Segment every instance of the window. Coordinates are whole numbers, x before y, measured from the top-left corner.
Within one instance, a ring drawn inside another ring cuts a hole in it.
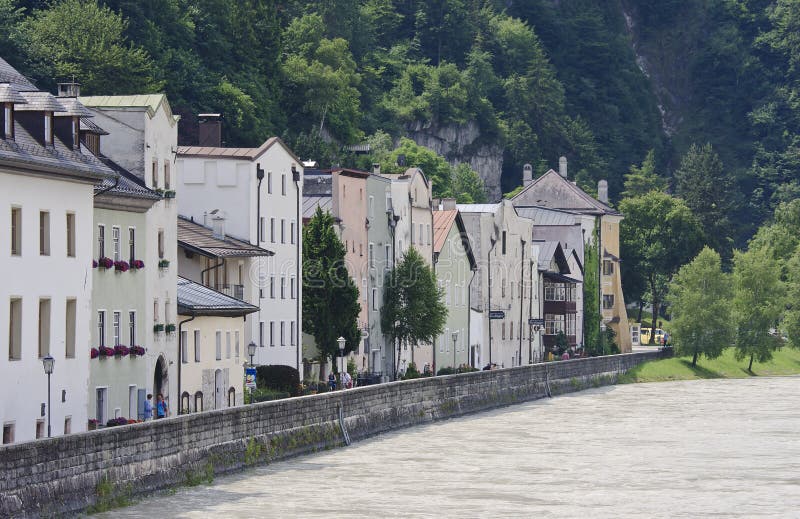
[[[450,339],[451,337],[449,328],[445,328],[445,333],[442,338],[443,338],[443,342],[445,343],[445,348],[446,352],[450,352]]]
[[[565,316],[558,314],[545,314],[545,329],[544,331],[545,335],[555,335],[561,332],[565,332]]]
[[[418,242],[420,245],[424,244],[423,228],[423,224],[421,222],[419,225],[419,233]]]
[[[228,391],[228,407],[233,407],[236,405],[235,394],[235,388],[231,387]]]
[[[610,295],[604,294],[603,297],[603,309],[613,309],[614,307],[614,295]]]
[[[502,339],[506,339],[506,329],[505,322],[504,322],[502,323],[501,324],[501,337]]]
[[[180,335],[180,339],[181,363],[185,364],[188,363],[188,331],[182,330]]]
[[[270,298],[274,299],[275,297],[275,276],[271,276],[270,279]]]
[[[290,343],[292,346],[296,345],[296,329],[295,331],[296,322],[291,320],[290,325]]]
[[[270,170],[267,174],[267,191],[270,195],[272,192],[272,173]]]
[[[226,359],[231,359],[231,332],[227,330],[226,335]]]
[[[113,342],[114,346],[120,345],[121,323],[121,317],[120,312],[116,311],[113,314]]]
[[[510,284],[510,297],[513,301],[515,294],[515,285],[514,281],[511,281]]]
[[[75,249],[75,213],[66,213],[66,227],[67,257],[75,257],[76,254]]]
[[[9,323],[9,360],[21,360],[22,332],[22,298],[11,298],[10,302]]]
[[[374,268],[375,266],[374,248],[374,244],[373,243],[369,243],[368,248],[368,263],[370,268]]]
[[[270,218],[270,239],[271,243],[275,243],[275,220],[274,218]]]
[[[66,416],[64,422],[64,435],[72,434],[71,433],[71,416]]]
[[[506,293],[506,288],[505,279],[502,279],[501,282],[501,297],[505,297]]]
[[[502,243],[501,247],[503,256],[504,255],[506,254],[507,236],[507,235],[506,231],[502,231]]]
[[[216,360],[221,360],[222,358],[222,335],[221,331],[216,331],[215,336],[216,341],[215,343],[216,347],[215,352],[216,350]]]
[[[566,292],[565,285],[562,283],[545,282],[544,291],[545,301],[566,301]]]
[[[240,355],[240,339],[239,332],[238,330],[234,332],[235,350],[235,358],[237,363]]]
[[[509,325],[510,330],[509,335],[509,339],[514,339],[514,323],[512,320]]]
[[[290,228],[290,242],[291,244],[295,244],[296,223],[295,221],[291,221]]]
[[[165,246],[164,231],[163,229],[159,229],[158,234],[158,253],[159,259],[163,259],[165,254]]]
[[[138,419],[138,410],[137,385],[129,385],[129,401],[128,403],[129,407],[128,414],[128,418],[133,419]]]
[[[15,425],[12,423],[7,423],[3,425],[3,444],[10,444],[14,442]]]
[[[285,243],[285,219],[281,219],[280,226],[280,237],[281,243]]]
[[[275,347],[275,323],[274,321],[270,321],[269,326],[269,342],[271,347]],[[263,329],[263,322],[262,324],[262,331]]]
[[[120,228],[116,226],[112,226],[112,231],[113,258],[115,262],[120,261],[121,257]]]
[[[265,236],[266,230],[265,225],[265,217],[260,217],[259,222],[259,241],[261,242],[265,241]]]
[[[21,256],[22,227],[22,212],[20,207],[12,207],[11,212],[11,254],[15,256]]]
[[[101,347],[105,346],[105,311],[101,309],[98,313],[98,346]]]
[[[13,108],[13,104],[7,103],[9,104],[5,104],[4,111],[4,132],[3,136],[8,139],[14,139],[14,127]]]
[[[107,392],[107,388],[96,388],[96,418],[100,425],[104,425],[106,422],[106,410]]]
[[[36,439],[40,439],[44,437],[45,435],[45,421],[42,419],[38,419],[37,421],[36,419],[35,437]]]
[[[39,340],[38,344],[39,358],[42,358],[50,354],[51,303],[50,299],[44,298],[39,300]]]
[[[105,226],[101,224],[98,227],[98,258],[101,258],[105,257]]]
[[[170,169],[170,165],[168,161],[164,161],[164,189],[169,190],[171,186]]]
[[[129,311],[129,345],[132,346],[137,345],[136,336],[136,311]]]
[[[66,300],[65,311],[65,354],[66,358],[75,358],[76,334],[77,321],[76,316],[76,299],[70,299],[72,298]]]
[[[603,275],[609,276],[614,274],[614,264],[612,261],[608,260],[603,260]]]
[[[165,323],[169,323],[171,314],[170,310],[170,302],[171,301],[167,300],[164,305],[165,311],[164,310]]]
[[[50,216],[48,211],[40,211],[40,255],[45,256],[50,256]]]
[[[285,285],[286,285],[284,276],[281,277],[280,295],[281,299],[285,299]]]
[[[368,203],[368,211],[369,218],[374,218],[374,196],[369,196]]]
[[[377,311],[377,288],[372,288],[372,306],[371,304],[372,311]]]
[[[285,322],[281,320],[280,325],[280,342],[281,346],[285,346]]]
[[[576,314],[566,314],[566,329],[565,333],[569,336],[576,336]]]
[[[426,224],[426,231],[427,241],[427,245],[431,245],[431,226],[430,224]]]
[[[44,138],[46,147],[47,145],[53,146],[53,112],[45,112],[44,129]]]
[[[439,349],[440,353],[444,353],[444,349],[445,337],[443,334],[441,337],[440,335],[439,345]]]
[[[158,184],[158,165],[157,161],[154,160],[151,167],[152,171],[152,188],[154,189],[158,189],[159,185]]]
[[[281,189],[282,193],[281,194],[285,196],[286,194],[286,174],[282,174],[281,177]]]
[[[194,334],[194,359],[196,363],[199,363],[201,358],[201,333],[199,330],[195,330],[193,336]]]
[[[135,248],[136,239],[135,234],[135,228],[129,226],[129,259],[131,263],[136,259]]]
[[[387,271],[391,269],[391,249],[389,244],[385,244],[385,270],[388,270]]]
[[[388,212],[392,209],[392,199],[391,192],[387,190],[385,193],[385,211]]]
[[[154,299],[153,308],[153,319],[154,323],[158,324],[159,313],[159,309],[158,298]]]
[[[293,275],[290,279],[290,293],[291,299],[296,299],[296,279]]]
[[[195,411],[198,412],[202,412],[203,410],[203,392],[199,391],[195,393]]]

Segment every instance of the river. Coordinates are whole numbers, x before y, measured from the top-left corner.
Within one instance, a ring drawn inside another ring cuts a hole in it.
[[[800,377],[696,381],[612,386],[534,402],[390,433],[342,448],[279,463],[216,479],[213,485],[181,489],[171,495],[156,496],[105,515],[110,518],[139,517],[205,518],[210,517],[567,517],[571,518],[624,517],[800,517]]]

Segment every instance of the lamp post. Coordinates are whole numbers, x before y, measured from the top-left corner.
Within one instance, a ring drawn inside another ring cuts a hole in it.
[[[54,357],[48,355],[42,359],[43,365],[44,370],[47,375],[48,383],[48,392],[47,415],[47,432],[48,438],[51,437],[51,400],[50,396],[51,392],[51,375],[54,369]]]
[[[252,340],[248,345],[247,350],[248,348],[248,354],[250,358],[250,367],[252,368],[254,365],[253,358],[255,354],[257,346]],[[250,398],[250,404],[253,404],[252,387],[249,388]]]
[[[605,347],[604,342],[606,331],[606,325],[604,321],[601,321],[600,328],[600,345],[601,355],[605,355]]]
[[[453,366],[454,372],[456,369],[456,345],[459,333],[457,330],[452,332],[453,350],[453,360],[454,358]]]
[[[340,359],[341,370],[340,368],[340,384],[343,390],[343,383],[344,361],[345,347],[346,339],[341,336],[337,340],[337,342],[339,347]]]

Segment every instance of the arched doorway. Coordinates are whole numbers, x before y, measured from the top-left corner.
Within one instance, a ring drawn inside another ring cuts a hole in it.
[[[215,409],[219,409],[223,408],[224,386],[225,386],[222,375],[222,370],[218,369],[215,372]]]
[[[165,400],[168,401],[168,392],[169,388],[168,373],[168,365],[163,355],[160,355],[156,363],[154,372],[153,389],[153,394],[157,397],[158,394],[162,394]]]

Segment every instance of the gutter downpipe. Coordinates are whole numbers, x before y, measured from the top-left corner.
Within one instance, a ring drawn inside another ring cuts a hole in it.
[[[217,257],[218,262],[216,264],[209,267],[205,269],[201,270],[200,274],[201,284],[203,281],[203,275],[207,272],[218,269],[220,267],[225,264],[225,259],[220,257]],[[210,273],[209,275],[208,282],[210,286]]]
[[[182,400],[181,385],[182,365],[183,361],[182,354],[182,325],[194,320],[196,316],[193,310],[190,318],[179,322],[178,327],[178,353],[177,357],[178,361],[177,372],[177,381],[178,403],[178,415],[182,414]]]
[[[472,276],[469,283],[468,288],[468,313],[467,342],[466,340],[467,346],[467,358],[465,364],[469,365],[474,368],[474,367],[471,355],[471,350],[472,346],[469,339],[471,334],[471,290],[473,282],[477,273],[477,267],[472,269]]]
[[[523,298],[524,291],[520,289],[520,318],[518,332],[518,337],[519,343],[518,354],[517,358],[518,366],[522,365],[521,359],[523,330],[523,305],[524,307]],[[524,274],[525,252],[525,247],[526,243],[524,239],[521,238],[522,250],[522,256],[521,269],[520,282],[524,284]]]
[[[260,216],[261,186],[265,173],[264,169],[260,167],[260,163],[256,163],[257,191],[257,204],[256,227],[256,246],[261,247],[261,221]],[[256,299],[258,302],[258,321],[261,322],[261,290],[262,276],[261,267],[262,263],[261,258],[258,258],[258,289],[256,295]],[[264,346],[259,342],[258,346]]]
[[[295,239],[296,257],[296,306],[297,324],[295,328],[297,353],[296,358],[296,368],[298,372],[300,367],[302,354],[302,336],[301,329],[302,325],[301,302],[301,294],[302,274],[300,254],[301,246],[301,238],[302,218],[300,212],[300,175],[294,163],[291,168],[292,176],[296,189],[296,216],[297,222],[295,231],[298,235],[293,238]]]
[[[492,321],[490,313],[491,313],[491,292],[492,288],[491,277],[491,253],[496,245],[497,241],[496,239],[491,239],[491,246],[487,253],[487,263],[488,285],[488,297],[487,312],[489,332],[489,365],[491,370],[492,364]]]
[[[534,290],[533,289],[533,263],[529,271],[529,281],[530,285],[529,302],[529,318],[532,318],[532,299]],[[529,325],[529,364],[533,364],[532,346],[533,336],[533,327]],[[538,263],[538,256],[537,261]],[[538,330],[537,333],[538,336]]]
[[[436,374],[436,341],[435,337],[432,346],[432,353],[433,363],[432,370],[435,377]],[[432,269],[435,279],[436,277],[436,266],[438,257],[434,257],[432,264]],[[445,337],[445,340],[449,339]]]

